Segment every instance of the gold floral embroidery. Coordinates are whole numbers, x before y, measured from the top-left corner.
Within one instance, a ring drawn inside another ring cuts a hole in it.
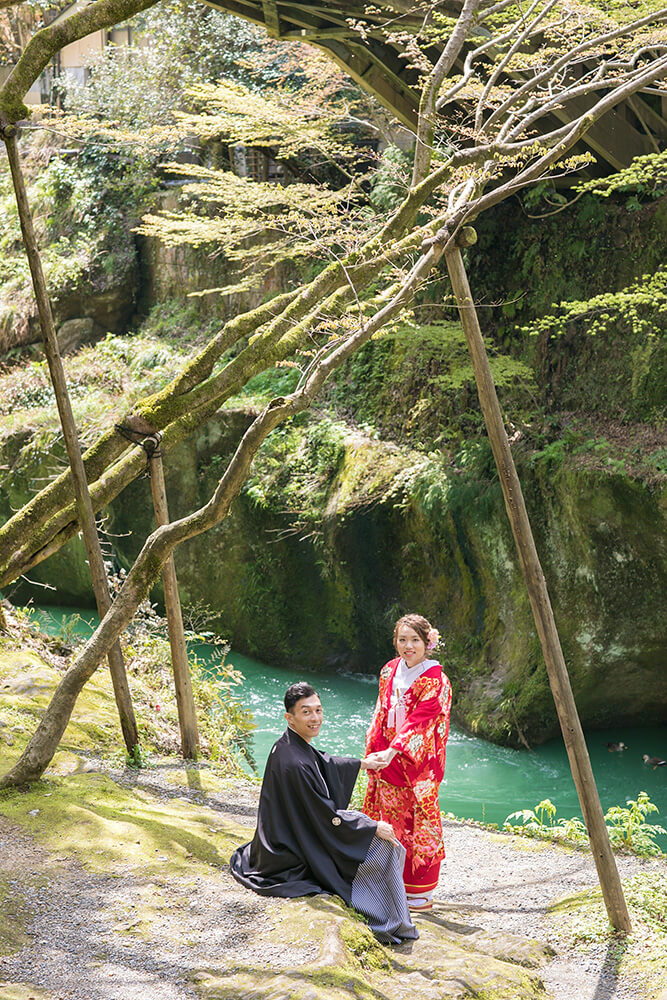
[[[422,781],[418,782],[414,785],[414,792],[418,799],[420,799],[427,794],[431,784],[427,779]]]
[[[425,700],[436,696],[440,691],[443,685],[441,679],[437,678],[429,678],[422,676],[413,685],[411,689],[415,694],[419,693],[419,700]]]

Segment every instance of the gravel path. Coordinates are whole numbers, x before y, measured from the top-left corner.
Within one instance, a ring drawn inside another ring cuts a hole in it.
[[[0,958],[0,998],[3,982],[27,983],[45,990],[55,1000],[178,1000],[197,996],[188,982],[189,973],[217,965],[230,952],[239,963],[262,964],[278,971],[315,959],[315,951],[268,945],[262,932],[272,924],[272,904],[240,888],[227,871],[220,871],[214,878],[169,878],[168,890],[162,892],[153,879],[143,879],[135,872],[118,871],[111,877],[90,872],[69,859],[56,859],[0,819],[0,869],[9,886],[28,902],[31,943],[9,958]],[[138,899],[150,904],[150,942],[145,939],[137,912]]]
[[[555,1000],[641,1000],[636,983],[619,979],[614,972],[615,964],[609,948],[601,946],[584,955],[577,951],[564,951],[547,916],[547,909],[553,902],[599,884],[596,869],[590,854],[505,835],[499,835],[465,824],[445,822],[446,857],[436,898],[474,916],[475,922],[486,929],[498,929],[547,942],[557,951],[556,957],[540,974]],[[617,863],[622,878],[639,872],[665,870],[665,860],[647,860],[618,856]]]
[[[196,995],[188,979],[190,972],[218,965],[226,952],[242,963],[261,964],[277,971],[313,960],[312,948],[268,947],[263,930],[270,927],[285,902],[260,898],[240,888],[223,868],[210,877],[170,878],[164,894],[135,870],[115,871],[114,877],[92,873],[71,859],[49,854],[16,828],[0,819],[0,871],[10,887],[28,901],[31,943],[12,956],[0,960],[0,983],[22,982],[44,989],[53,1000],[188,1000]],[[501,930],[552,943],[559,955],[540,973],[554,1000],[641,1000],[636,988],[615,978],[611,957],[604,947],[587,955],[564,952],[546,918],[547,907],[557,899],[596,884],[596,873],[589,855],[531,842],[502,836],[472,826],[448,821],[445,832],[447,854],[436,898],[486,930]],[[189,787],[168,782],[168,770],[114,771],[100,762],[90,762],[87,767],[103,770],[124,787],[138,787],[164,801],[178,796],[202,804],[251,828],[254,823],[257,788],[249,783],[235,787],[233,794],[206,794],[191,779]],[[663,862],[619,858],[622,876],[665,866]],[[150,941],[144,938],[136,911],[138,898],[150,906]]]

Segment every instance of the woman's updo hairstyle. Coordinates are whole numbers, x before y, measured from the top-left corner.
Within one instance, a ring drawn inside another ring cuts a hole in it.
[[[404,625],[414,630],[419,636],[428,648],[429,642],[429,633],[433,628],[426,618],[418,614],[410,613],[399,618],[395,625],[393,637],[394,646],[396,646],[399,628]]]

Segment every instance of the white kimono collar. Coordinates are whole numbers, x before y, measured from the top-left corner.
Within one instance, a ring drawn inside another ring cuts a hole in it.
[[[424,673],[438,664],[437,660],[426,659],[410,669],[402,657],[397,666],[392,682],[390,705],[387,721],[389,726],[394,727],[398,733],[405,720],[405,700],[407,693],[414,682]]]

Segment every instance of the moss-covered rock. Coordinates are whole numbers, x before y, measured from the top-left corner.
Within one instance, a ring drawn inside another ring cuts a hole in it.
[[[419,609],[436,621],[446,637],[445,665],[454,682],[456,719],[468,729],[500,743],[540,742],[558,732],[554,705],[490,453],[483,441],[460,450],[452,462],[363,434],[340,422],[299,420],[269,438],[229,518],[207,534],[182,544],[175,557],[183,602],[209,604],[221,633],[240,651],[278,665],[374,671],[392,653],[388,639],[394,618],[407,610]],[[662,720],[667,710],[667,682],[662,667],[663,617],[657,596],[665,585],[664,494],[625,473],[582,465],[580,454],[518,450],[517,456],[527,502],[582,720],[588,727]],[[165,463],[171,518],[176,518],[203,504],[212,492],[230,454],[253,414],[245,408],[225,411],[168,455]],[[140,478],[112,504],[107,519],[119,561],[128,567],[154,525],[148,484]],[[57,598],[82,603],[90,599],[85,563],[75,541],[32,571],[34,579],[58,582]]]
[[[517,221],[517,200],[509,201],[482,216],[476,224],[479,240],[468,256],[468,272],[476,300],[484,304],[484,329],[498,346],[532,365],[542,399],[548,409],[565,409],[638,420],[660,420],[665,407],[665,346],[659,332],[664,323],[664,306],[643,307],[649,322],[648,330],[634,332],[621,317],[591,337],[590,322],[571,323],[563,337],[524,337],[520,328],[554,311],[554,306],[563,301],[585,300],[632,286],[645,275],[653,275],[663,264],[667,247],[667,197],[641,202],[636,197],[620,194],[607,199],[586,193],[566,211],[551,215],[546,204],[528,206]]]
[[[339,900],[317,897],[312,900],[287,900],[271,936],[287,943],[306,940],[319,943],[319,957],[315,962],[279,974],[254,966],[202,973],[194,977],[194,986],[202,1000],[265,1000],[279,996],[302,1000],[336,1000],[347,996],[365,1000],[405,1000],[416,995],[425,1000],[459,1000],[480,996],[488,1000],[540,1000],[547,995],[538,975],[525,969],[520,959],[525,948],[530,948],[537,964],[542,965],[550,952],[537,942],[528,942],[507,935],[503,945],[495,938],[454,919],[447,909],[438,904],[430,916],[418,918],[419,939],[388,949],[378,944],[370,932],[354,913],[346,910]]]

